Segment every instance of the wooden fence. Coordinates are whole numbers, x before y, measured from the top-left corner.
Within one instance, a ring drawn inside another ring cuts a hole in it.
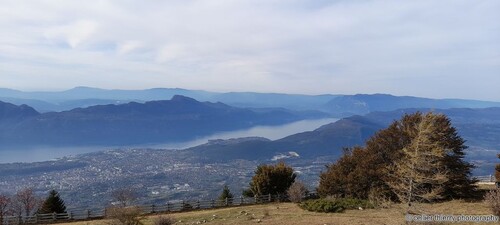
[[[167,202],[166,204],[156,205],[136,205],[134,206],[139,207],[144,215],[151,214],[188,211],[197,210],[210,209],[235,206],[261,204],[269,203],[275,201],[282,201],[286,199],[284,196],[279,196],[265,195],[263,196],[258,196],[250,198],[246,197],[227,198],[224,200],[209,200],[187,201]],[[8,216],[3,218],[3,225],[34,224],[47,224],[63,222],[79,221],[86,220],[101,219],[106,217],[106,208],[105,208],[95,210],[81,209],[68,210],[67,213],[36,214],[31,216]]]
[[[495,176],[491,175],[488,175],[484,176],[475,176],[474,179],[475,177],[478,181],[479,182],[492,182],[490,183],[496,182],[496,180]]]

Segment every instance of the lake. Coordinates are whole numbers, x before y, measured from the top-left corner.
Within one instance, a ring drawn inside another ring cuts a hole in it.
[[[328,119],[304,120],[277,126],[257,126],[246,129],[227,132],[223,132],[208,136],[201,137],[186,142],[157,144],[134,146],[102,146],[80,147],[56,147],[44,146],[26,149],[0,149],[0,163],[25,162],[45,161],[66,156],[86,153],[119,148],[147,148],[170,149],[182,149],[191,147],[206,143],[208,140],[219,139],[226,139],[244,137],[253,137],[257,136],[275,140],[294,134],[307,131],[311,131],[318,128],[323,125],[337,121],[339,119],[333,118],[326,118]]]

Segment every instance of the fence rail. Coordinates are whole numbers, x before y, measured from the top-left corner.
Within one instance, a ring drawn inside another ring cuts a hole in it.
[[[187,211],[209,209],[235,206],[250,205],[269,203],[275,201],[282,201],[286,198],[284,196],[263,195],[265,196],[227,198],[224,200],[204,200],[190,201],[168,202],[166,204],[156,205],[155,204],[149,205],[135,205],[135,207],[139,207],[144,215],[150,214]],[[105,218],[107,209],[103,207],[102,209],[94,210],[81,209],[77,210],[70,210],[66,213],[37,214],[30,216],[8,216],[3,218],[3,224],[1,222],[0,225],[39,224],[48,224],[62,222],[88,220]]]
[[[473,177],[475,178],[480,182],[496,182],[496,180],[495,176],[491,175],[487,175],[485,176],[477,176]]]

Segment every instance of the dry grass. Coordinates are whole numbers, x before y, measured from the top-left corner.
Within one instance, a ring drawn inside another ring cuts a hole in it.
[[[315,213],[302,210],[296,204],[290,203],[279,203],[275,204],[249,206],[210,210],[169,214],[176,220],[178,225],[199,224],[220,224],[224,225],[235,224],[270,224],[275,225],[326,224],[330,225],[345,224],[384,224],[388,225],[405,223],[404,206],[396,204],[389,208],[385,209],[349,210],[343,213],[328,214],[326,213]],[[417,206],[421,213],[431,214],[480,215],[491,215],[490,210],[486,204],[482,202],[473,203],[456,200],[448,202],[433,204],[421,204]],[[106,224],[106,221],[96,221],[69,223],[63,225],[97,225]],[[143,221],[145,225],[153,225],[153,220],[159,216],[150,216]]]

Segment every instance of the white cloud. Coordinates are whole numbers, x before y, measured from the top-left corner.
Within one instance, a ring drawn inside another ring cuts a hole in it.
[[[158,54],[157,52],[156,62],[160,63],[164,63],[169,61],[178,60],[182,60],[182,57],[186,57],[190,56],[186,49],[182,46],[178,44],[169,44],[159,49]]]
[[[162,86],[231,91],[254,91],[312,93],[371,93],[378,92],[435,97],[461,97],[499,100],[500,92],[494,85],[500,83],[500,42],[500,13],[500,2],[495,0],[471,1],[462,0],[382,1],[334,1],[272,0],[206,1],[184,0],[158,1],[135,1],[101,0],[93,2],[44,0],[31,2],[17,1],[5,1],[0,8],[0,64],[9,65],[0,67],[0,80],[9,81],[0,85],[24,89],[35,89],[41,83],[58,89],[81,85],[109,88],[145,88]]]
[[[138,41],[125,41],[125,42],[118,44],[118,48],[117,52],[120,54],[126,54],[132,52],[141,48],[145,46],[144,45],[142,42]]]
[[[66,25],[58,26],[49,28],[44,34],[45,37],[49,39],[59,41],[63,41],[67,43],[70,47],[75,48],[86,40],[90,39],[93,34],[97,31],[98,25],[96,22],[87,20],[82,20]]]

